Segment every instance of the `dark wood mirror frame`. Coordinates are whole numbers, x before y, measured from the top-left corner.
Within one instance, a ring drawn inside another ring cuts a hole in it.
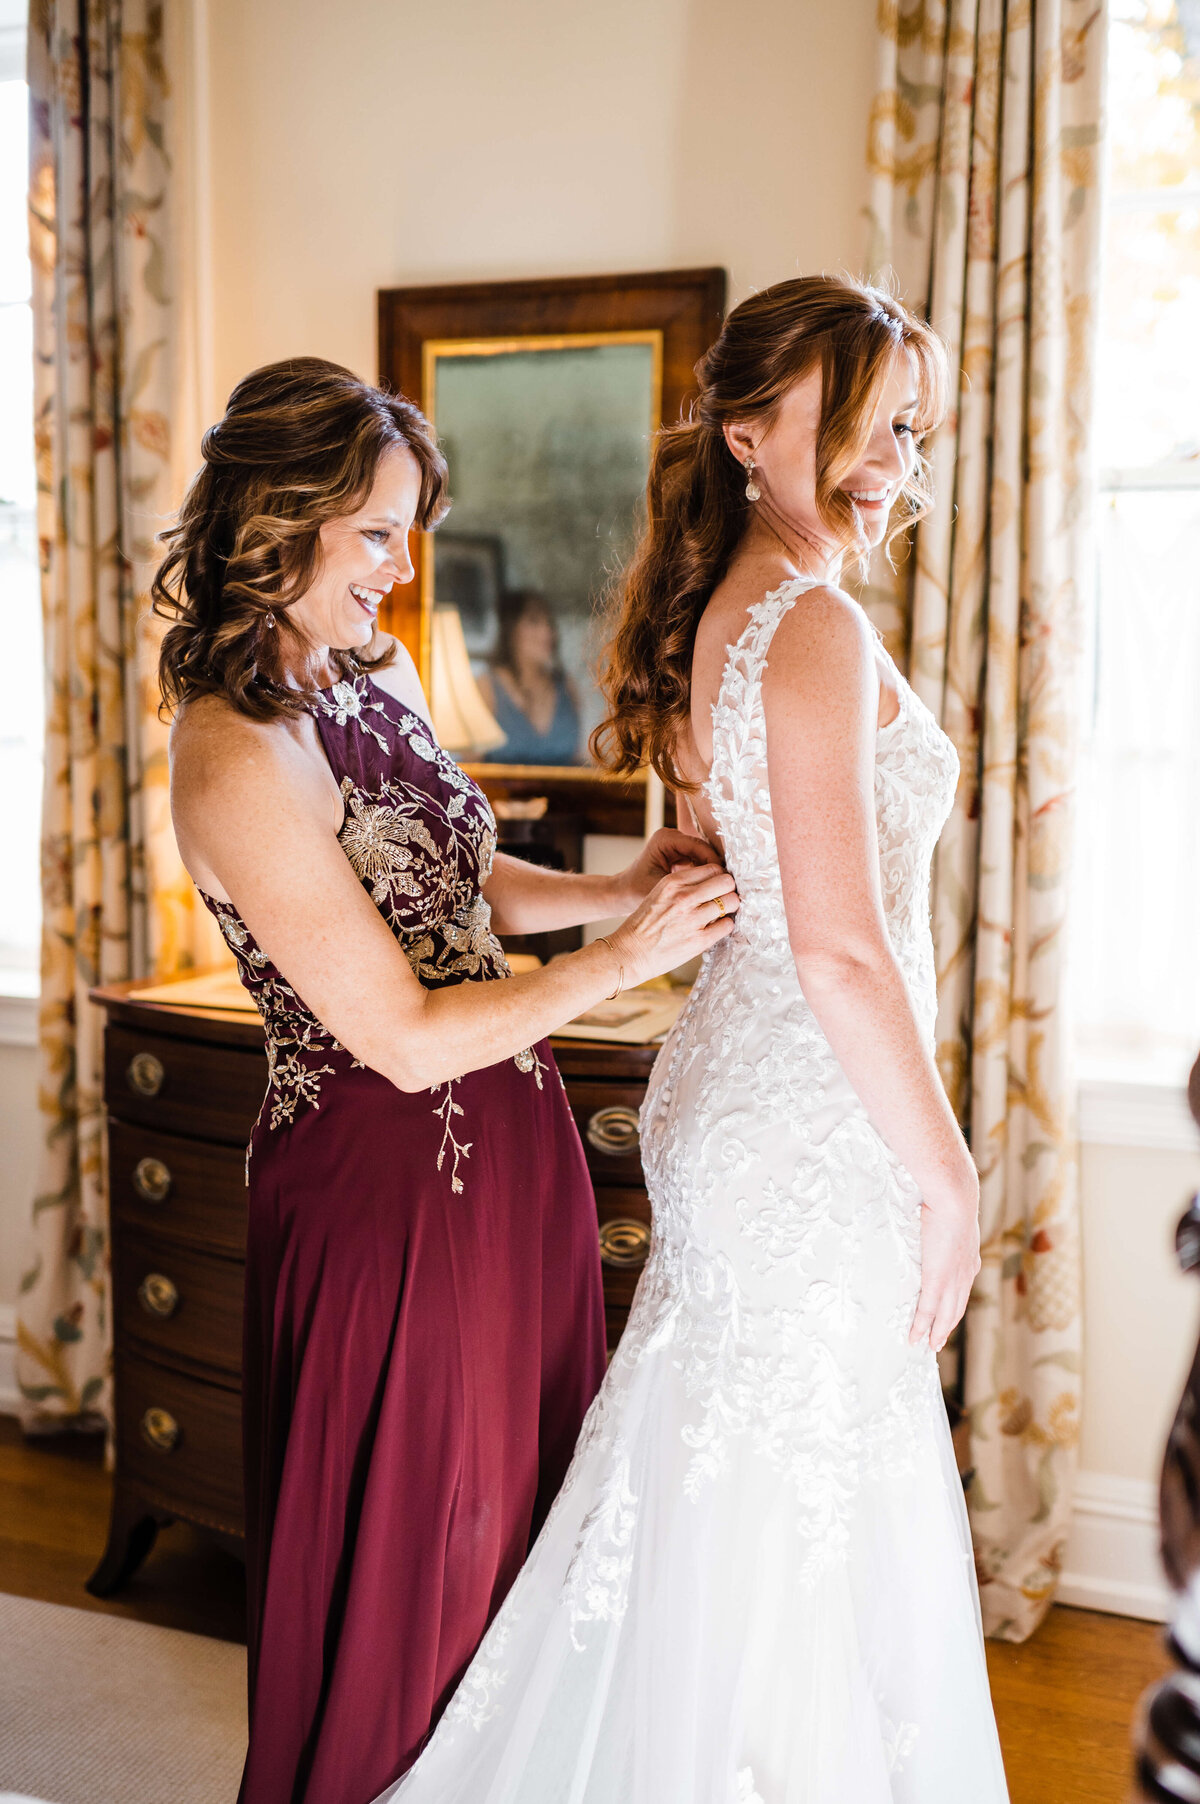
[[[713,267],[659,272],[388,289],[378,293],[379,364],[381,381],[410,397],[428,411],[425,346],[432,341],[543,338],[556,335],[656,331],[662,334],[662,422],[674,422],[683,416],[695,392],[694,366],[721,329],[726,295],[726,271]],[[645,780],[622,782],[586,766],[577,772],[526,766],[467,766],[493,799],[549,795],[551,807],[579,817],[583,832],[641,833],[645,809]],[[420,564],[430,549],[414,534],[415,581],[391,593],[382,613],[382,624],[408,646],[428,684],[430,623]]]

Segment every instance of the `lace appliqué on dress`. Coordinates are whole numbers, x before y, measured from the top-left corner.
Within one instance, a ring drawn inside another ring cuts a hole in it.
[[[773,633],[811,581],[788,583],[751,610],[746,629],[730,652],[713,718],[713,762],[706,791],[742,901],[734,934],[706,958],[701,978],[659,1061],[643,1111],[643,1149],[655,1220],[655,1243],[628,1332],[668,1349],[694,1407],[682,1435],[692,1455],[683,1484],[694,1498],[727,1474],[744,1445],[789,1481],[806,1582],[843,1557],[862,1482],[907,1472],[931,1410],[941,1408],[935,1362],[905,1344],[919,1290],[920,1202],[915,1185],[866,1118],[799,988],[787,929],[767,774],[762,683]],[[929,862],[953,795],[958,761],[948,740],[896,672],[901,711],[878,738],[875,793],[879,854],[889,932],[929,1036],[936,1006],[928,915]]]
[[[590,1621],[619,1621],[624,1614],[632,1568],[632,1546],[637,1517],[637,1500],[631,1488],[629,1454],[622,1439],[617,1435],[609,1450],[606,1473],[600,1485],[596,1502],[584,1518],[563,1587],[563,1598],[568,1610],[572,1644],[579,1650],[584,1646],[578,1634],[579,1624]]]
[[[511,1621],[502,1611],[494,1621],[435,1732],[433,1740],[442,1740],[455,1726],[468,1726],[478,1732],[495,1713],[507,1675],[504,1656],[511,1632]]]
[[[920,1726],[910,1722],[894,1722],[884,1717],[882,1721],[884,1754],[889,1776],[900,1772],[916,1746]]]

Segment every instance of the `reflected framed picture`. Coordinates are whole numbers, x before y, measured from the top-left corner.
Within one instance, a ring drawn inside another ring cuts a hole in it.
[[[595,831],[624,831],[644,801],[644,781],[614,780],[595,766],[586,748],[604,707],[594,678],[607,595],[639,537],[652,438],[661,424],[683,418],[694,392],[694,366],[720,330],[727,287],[724,270],[710,268],[642,274],[387,290],[378,294],[381,379],[419,402],[434,426],[449,464],[452,507],[443,527],[414,546],[417,580],[390,596],[383,623],[407,642],[429,684],[434,609],[457,611],[474,679],[495,727],[473,761],[469,748],[455,752],[493,795],[561,792]]]
[[[500,599],[506,589],[504,540],[499,536],[442,529],[434,537],[434,557],[431,575],[433,592],[442,604],[456,609],[461,620],[467,652],[472,659],[486,659],[496,644]]]

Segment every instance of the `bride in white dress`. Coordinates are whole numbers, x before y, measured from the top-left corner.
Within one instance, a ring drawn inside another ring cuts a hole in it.
[[[627,578],[608,668],[608,761],[625,770],[649,756],[722,852],[742,897],[735,931],[712,951],[654,1070],[641,1121],[655,1238],[630,1319],[549,1520],[415,1768],[383,1797],[407,1804],[1004,1804],[1008,1794],[991,1710],[967,1520],[939,1384],[936,1353],[962,1314],[978,1263],[978,1181],[933,1064],[935,977],[928,902],[931,857],[956,791],[956,752],[836,581],[844,553],[861,553],[929,504],[916,436],[938,417],[945,378],[941,345],[888,294],[824,277],[780,283],[737,307],[698,371],[702,395],[692,423],[659,435],[650,482],[648,534]]]

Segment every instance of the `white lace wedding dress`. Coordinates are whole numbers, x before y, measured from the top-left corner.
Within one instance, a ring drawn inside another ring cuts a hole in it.
[[[626,1332],[586,1422],[569,1476],[538,1542],[416,1767],[383,1797],[407,1804],[1003,1804],[1008,1798],[989,1696],[967,1522],[933,1355],[906,1343],[919,1287],[919,1198],[914,1182],[875,1131],[804,1000],[789,947],[766,776],[762,678],[774,629],[812,581],[791,581],[755,607],[723,673],[708,795],[742,899],[736,931],[707,956],[690,1000],[656,1063],[641,1120],[655,1237]],[[934,1032],[935,978],[928,914],[929,862],[955,792],[957,755],[929,712],[896,673],[901,711],[878,735],[875,790],[883,892],[890,936],[926,1034]]]

